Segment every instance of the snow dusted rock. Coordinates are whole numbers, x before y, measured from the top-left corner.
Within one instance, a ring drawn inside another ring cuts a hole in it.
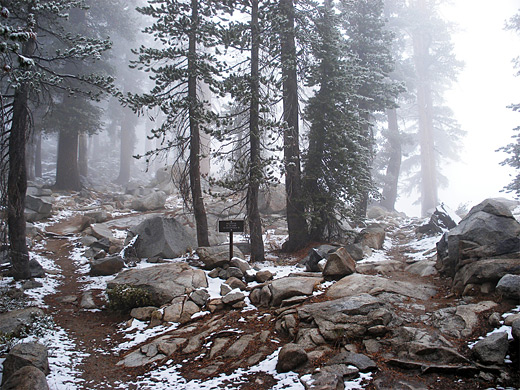
[[[90,262],[90,269],[89,274],[92,276],[102,276],[113,275],[117,273],[123,269],[125,265],[124,260],[119,256],[112,256],[98,259],[92,259]]]
[[[142,321],[146,321],[151,319],[152,313],[158,309],[157,307],[152,306],[149,306],[145,307],[133,308],[130,313],[131,317]]]
[[[297,309],[298,315],[300,322],[307,324],[316,324],[322,336],[328,341],[333,342],[344,340],[345,338],[362,337],[367,333],[369,328],[379,325],[387,326],[392,318],[391,312],[385,308],[384,303],[378,299],[367,294],[360,294],[360,295],[328,301],[305,305]],[[300,328],[305,328],[305,326],[300,326]]]
[[[285,278],[276,279],[269,283],[269,287],[271,294],[270,306],[279,306],[283,300],[291,297],[304,295],[307,296],[312,295],[315,286],[322,282],[322,278],[308,277],[283,277]]]
[[[377,369],[377,364],[373,360],[362,354],[345,351],[335,356],[328,361],[327,365],[338,364],[353,365],[361,372],[368,372],[373,371]]]
[[[334,252],[329,254],[324,268],[323,270],[323,274],[326,279],[339,279],[347,275],[353,274],[356,270],[356,263],[344,247],[341,247]]]
[[[3,376],[2,381],[4,382],[21,368],[27,366],[32,366],[36,368],[46,375],[50,373],[47,348],[43,345],[38,343],[21,343],[14,346],[9,353],[3,363]]]
[[[491,301],[483,301],[476,304],[466,304],[440,309],[434,312],[431,317],[431,324],[443,333],[453,337],[460,338],[469,337],[477,327],[479,319],[478,315],[483,312],[495,308],[497,304]]]
[[[429,222],[425,224],[420,226],[415,229],[416,233],[424,234],[429,235],[435,235],[443,232],[447,230],[455,228],[460,220],[461,219],[452,212],[443,204],[439,205],[431,216]]]
[[[362,293],[367,293],[373,295],[377,295],[384,292],[392,293],[423,300],[427,300],[436,294],[436,289],[432,285],[390,280],[383,277],[369,275],[353,274],[343,278],[330,287],[326,294],[331,298],[336,298],[352,296]]]
[[[32,324],[36,318],[45,315],[42,309],[34,307],[29,307],[24,309],[12,310],[5,313],[0,314],[0,334],[11,335],[18,335],[23,328]]]
[[[229,246],[223,246],[204,247],[200,247],[195,250],[200,259],[204,264],[204,268],[210,270],[218,267],[222,267],[230,263],[229,254]],[[233,254],[237,257],[244,257],[238,248],[234,247],[233,250]]]
[[[232,267],[239,268],[242,273],[244,274],[248,271],[252,269],[251,268],[248,262],[237,257],[233,257],[230,262],[230,266]]]
[[[177,262],[179,263],[161,264],[146,268],[140,269],[127,269],[120,273],[111,281],[107,285],[107,289],[113,289],[119,286],[129,286],[142,289],[148,292],[154,305],[159,306],[169,303],[175,298],[191,292],[201,287],[208,287],[208,283],[204,271],[200,270],[194,269],[185,263]]]
[[[472,352],[479,361],[485,364],[503,364],[509,347],[507,332],[497,332],[492,334],[477,342],[473,347]]]
[[[507,274],[502,277],[499,281],[496,287],[497,292],[503,296],[509,299],[513,300],[520,301],[520,275],[515,275]]]
[[[5,380],[1,390],[49,390],[48,384],[46,380],[46,375],[42,371],[37,368],[33,366],[26,366],[21,368],[11,375]],[[7,378],[5,371],[4,372],[4,378]]]
[[[52,197],[40,197],[29,195],[27,195],[26,198],[25,206],[29,209],[34,211],[41,215],[50,216],[52,209]]]
[[[504,275],[503,271],[507,269],[512,270],[505,273],[520,273],[520,258],[518,254],[520,250],[520,224],[513,216],[506,203],[498,199],[487,199],[478,205],[472,208],[466,217],[462,219],[458,226],[444,234],[437,246],[438,257],[437,266],[441,273],[453,278],[453,289],[458,292],[463,291],[466,284],[475,283],[469,279],[476,279],[475,274],[479,275],[479,284],[483,281],[496,283]],[[495,271],[489,267],[493,263],[501,263]],[[488,261],[484,267],[479,267],[477,263],[483,261]],[[500,255],[500,259],[493,259]],[[510,255],[508,259],[506,255]]]
[[[194,302],[200,307],[204,307],[209,299],[210,295],[206,288],[199,288],[191,293],[190,295],[190,299]]]
[[[138,236],[133,246],[136,252],[136,256],[140,258],[158,257],[167,258],[175,258],[181,256],[191,249],[196,248],[196,236],[174,218],[159,216],[147,219],[134,228],[130,228],[129,240],[136,236]]]
[[[187,296],[182,296],[173,299],[171,303],[163,308],[163,316],[162,320],[166,322],[180,323],[182,324],[187,322],[191,320],[192,315],[201,311],[198,305],[192,301],[187,299]]]
[[[274,275],[268,270],[261,270],[257,272],[256,271],[255,277],[256,281],[260,283],[264,283],[268,281],[273,279]]]
[[[385,238],[385,230],[381,226],[377,225],[373,225],[362,230],[356,238],[356,243],[360,243],[373,249],[382,249]]]
[[[308,357],[306,352],[301,346],[297,344],[290,343],[283,346],[280,351],[278,356],[278,360],[276,366],[276,372],[281,373],[291,371],[306,363],[308,361]]]
[[[518,345],[520,342],[520,318],[515,320],[514,320],[511,325],[512,327],[512,332],[513,338]]]
[[[327,258],[328,254],[333,252],[337,250],[339,246],[324,244],[310,250],[308,254],[301,262],[302,265],[305,265],[306,271],[311,272],[322,272],[318,264],[322,260]]]
[[[97,305],[95,303],[93,296],[92,291],[85,291],[82,295],[80,302],[80,307],[83,309],[87,310],[96,309]]]
[[[164,208],[167,197],[166,193],[162,191],[155,191],[141,198],[135,199],[133,200],[131,205],[132,209],[139,211],[148,211],[162,209]]]
[[[238,290],[233,290],[225,294],[222,298],[222,303],[226,304],[227,305],[233,305],[245,299],[245,294]]]

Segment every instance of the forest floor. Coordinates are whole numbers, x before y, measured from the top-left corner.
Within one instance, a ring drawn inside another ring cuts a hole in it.
[[[276,361],[276,351],[254,372],[243,371],[205,381],[209,378],[191,378],[187,369],[169,374],[170,384],[154,383],[154,376],[148,372],[149,367],[131,369],[117,365],[123,354],[138,347],[147,340],[176,329],[163,326],[147,329],[144,323],[128,327],[129,316],[106,309],[105,287],[108,276],[97,280],[88,276],[87,260],[82,255],[82,246],[78,240],[79,236],[61,236],[53,234],[41,236],[32,255],[39,260],[49,272],[47,277],[42,279],[43,288],[31,290],[30,294],[36,305],[43,306],[46,313],[52,320],[53,328],[36,336],[30,336],[25,340],[37,340],[46,344],[49,348],[51,372],[47,379],[51,390],[110,389],[200,389],[235,388],[260,390],[267,389],[304,389],[296,373],[277,374],[274,368]],[[418,239],[414,238],[414,227],[422,221],[402,219],[400,225],[388,232],[383,250],[374,252],[366,261],[382,262],[389,261],[407,262],[412,258],[421,259],[431,259],[435,257],[435,244],[441,236]],[[400,270],[384,275],[393,280],[428,282],[437,288],[438,293],[428,304],[424,311],[433,311],[442,300],[443,308],[455,304],[455,297],[450,294],[447,281],[436,276],[423,279]],[[387,366],[382,359],[378,361],[379,371],[345,383],[347,389],[384,389],[380,383],[394,383],[406,373],[398,369]],[[416,378],[416,388],[434,388],[438,390],[475,389],[484,388],[480,382],[448,375]],[[269,254],[273,268],[279,276],[295,270],[295,266],[308,251],[307,249],[289,257],[273,252]],[[252,326],[246,321],[242,321],[240,311],[214,313],[225,318],[234,328]],[[79,303],[83,295],[92,294],[98,309],[88,310],[82,309]],[[73,213],[55,219],[53,223],[67,224]],[[4,277],[0,284],[11,285],[15,283]],[[266,312],[258,309],[255,314],[260,319]],[[481,335],[488,332],[487,325],[482,323]],[[202,325],[208,318],[192,320]],[[259,326],[270,327],[273,323],[263,322]],[[312,299],[316,301],[324,298],[318,296]],[[504,311],[512,308],[503,306]]]

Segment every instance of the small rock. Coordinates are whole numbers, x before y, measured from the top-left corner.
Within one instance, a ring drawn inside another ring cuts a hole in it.
[[[498,328],[501,324],[501,317],[499,313],[495,312],[494,312],[489,316],[488,321],[488,323],[494,328]]]
[[[230,286],[225,283],[223,283],[220,288],[220,292],[221,296],[223,296],[227,294],[233,290]]]
[[[236,277],[231,276],[231,277],[226,280],[225,284],[229,286],[232,289],[237,289],[237,288],[243,291],[247,288],[247,285],[241,280]]]
[[[268,281],[273,279],[274,276],[273,275],[269,270],[260,270],[262,271],[258,271],[255,276],[256,277],[256,281],[260,283],[264,283]]]
[[[80,307],[83,309],[87,310],[96,309],[97,305],[95,304],[93,296],[91,291],[87,291],[83,293],[80,303]]]
[[[303,348],[296,344],[290,343],[283,346],[279,353],[277,362],[276,367],[276,371],[280,373],[287,372],[291,371],[302,365],[308,361],[308,357],[307,354]]]
[[[125,265],[124,260],[119,256],[111,256],[113,257],[108,257],[97,259],[96,258],[90,262],[90,270],[89,274],[92,276],[104,276],[113,275],[117,273],[123,269]]]
[[[499,333],[494,333],[487,337],[479,341],[474,345],[473,349],[473,353],[479,361],[485,364],[503,364],[506,355],[508,350],[508,336],[506,332],[497,332]]]
[[[520,275],[507,274],[502,277],[499,281],[496,287],[497,292],[506,298],[517,301],[520,301]]]
[[[245,299],[245,295],[241,292],[239,291],[233,290],[228,293],[222,297],[222,303],[230,305],[232,305]]]
[[[204,307],[210,297],[210,296],[209,292],[205,289],[197,289],[190,294],[190,299],[200,307]]]
[[[233,257],[230,262],[230,266],[233,267],[239,268],[242,272],[244,275],[247,271],[251,270],[251,268],[248,262],[237,257]]]
[[[145,306],[147,307],[143,307],[133,308],[130,313],[130,316],[134,318],[142,321],[146,321],[150,320],[154,311],[158,310],[158,308],[153,306]]]

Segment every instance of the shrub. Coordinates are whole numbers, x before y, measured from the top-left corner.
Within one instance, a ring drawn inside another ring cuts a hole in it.
[[[134,308],[153,305],[153,301],[150,292],[142,288],[130,286],[131,285],[118,285],[113,288],[107,290],[107,294],[109,302],[109,308],[116,311],[127,312]]]

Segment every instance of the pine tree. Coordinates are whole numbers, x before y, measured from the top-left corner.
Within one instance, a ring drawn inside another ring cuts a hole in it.
[[[28,251],[25,239],[25,225],[24,208],[27,180],[25,157],[25,149],[29,127],[30,107],[44,100],[49,90],[65,90],[71,93],[84,93],[93,98],[98,97],[102,91],[110,88],[110,78],[94,74],[86,75],[64,73],[64,68],[67,63],[81,60],[86,61],[98,59],[103,51],[110,47],[108,40],[99,40],[71,34],[64,28],[66,18],[71,9],[84,6],[82,1],[71,1],[51,2],[33,0],[31,1],[2,1],[2,14],[4,18],[1,47],[2,59],[2,87],[5,92],[2,96],[2,113],[3,135],[1,140],[2,156],[1,165],[4,181],[1,190],[3,200],[7,207],[7,222],[13,275],[17,278],[30,278]],[[59,41],[63,46],[58,50],[52,45]],[[40,31],[45,31],[41,40],[36,39]]]
[[[367,142],[365,146],[370,152],[373,160],[373,135],[375,123],[375,114],[395,107],[395,101],[402,88],[400,84],[392,80],[390,76],[394,69],[395,62],[391,52],[393,35],[386,27],[384,16],[384,5],[382,0],[342,0],[339,4],[341,14],[342,26],[347,37],[347,49],[350,54],[351,61],[355,62],[359,74],[357,76],[360,81],[357,92],[358,98],[351,102],[357,106],[360,116],[364,119],[363,132]],[[365,219],[371,189],[367,189],[358,206],[357,215],[358,219]]]
[[[425,215],[438,204],[438,188],[447,183],[447,179],[442,175],[441,166],[442,162],[448,159],[456,160],[459,140],[464,133],[455,119],[451,110],[445,106],[443,94],[455,79],[463,64],[455,58],[450,34],[451,26],[440,17],[439,9],[440,3],[423,0],[416,0],[409,2],[398,0],[387,1],[392,29],[399,37],[401,44],[397,47],[400,52],[393,54],[399,61],[397,68],[399,73],[396,77],[406,83],[407,93],[402,95],[398,102],[399,108],[397,113],[404,123],[403,132],[408,142],[402,145],[403,154],[408,156],[402,161],[401,172],[407,174],[407,188],[410,193],[414,189],[419,189],[422,215]]]
[[[343,218],[352,217],[356,205],[371,185],[369,168],[370,159],[366,136],[362,128],[366,122],[355,105],[351,104],[356,99],[362,80],[358,79],[360,72],[347,49],[347,44],[340,31],[340,20],[330,0],[326,0],[324,5],[319,8],[319,17],[316,21],[315,38],[312,49],[316,64],[308,80],[308,86],[316,89],[315,95],[309,99],[305,112],[305,117],[310,123],[308,150],[304,157],[304,168],[303,185],[310,225],[310,239],[321,240],[334,237],[340,234]]]
[[[212,91],[216,91],[219,82],[218,77],[223,68],[216,58],[212,49],[217,42],[219,23],[219,15],[225,3],[209,0],[201,1],[193,0],[189,3],[176,0],[149,0],[147,6],[138,8],[139,12],[154,18],[154,23],[143,31],[153,36],[159,46],[147,47],[143,45],[135,51],[139,58],[133,63],[136,68],[152,73],[151,79],[156,84],[149,93],[128,95],[128,102],[139,113],[157,108],[166,116],[165,121],[153,132],[157,134],[172,135],[163,148],[178,150],[176,165],[182,174],[179,186],[183,188],[188,180],[197,230],[198,246],[209,246],[207,218],[203,198],[200,170],[201,149],[200,142],[201,132],[210,132],[211,123],[215,116],[207,107],[198,91],[202,83],[207,84]],[[185,160],[189,161],[186,171]]]

